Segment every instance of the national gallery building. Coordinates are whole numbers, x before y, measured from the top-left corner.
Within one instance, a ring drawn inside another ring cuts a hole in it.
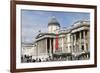
[[[86,60],[90,58],[90,22],[88,21],[78,21],[74,23],[74,24],[67,28],[67,26],[65,29],[61,29],[61,25],[60,24],[54,16],[48,23],[48,32],[44,33],[45,32],[41,32],[36,36],[35,41],[36,42],[30,43],[22,43],[22,52],[21,54],[22,62],[34,62],[51,61],[58,61],[75,60]]]

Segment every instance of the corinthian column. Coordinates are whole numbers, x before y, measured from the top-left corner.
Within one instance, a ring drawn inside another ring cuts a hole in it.
[[[74,46],[74,52],[76,52],[76,48],[77,50],[76,45],[76,34],[74,34],[74,44],[75,48]]]
[[[64,39],[63,37],[62,40],[62,49],[61,49],[63,53],[64,42],[63,38]]]
[[[73,52],[73,33],[71,36],[71,52]]]
[[[45,39],[46,43],[46,47],[45,45],[46,51],[46,56],[48,52],[47,49],[47,39]]]
[[[55,46],[55,39],[53,39],[53,52],[54,54],[56,49]]]
[[[86,52],[86,38],[85,31],[83,31],[84,41],[84,49]]]
[[[81,44],[82,40],[80,39],[82,39],[81,32],[80,30],[79,36],[80,34],[80,38],[79,47],[79,51],[82,51],[82,46],[81,48],[82,45]]]
[[[51,43],[51,39],[49,39],[50,43],[50,47],[49,52],[50,50],[50,56],[52,56],[52,48]]]

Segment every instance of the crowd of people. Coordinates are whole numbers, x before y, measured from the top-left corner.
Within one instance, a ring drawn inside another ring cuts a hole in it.
[[[62,56],[58,57],[55,57],[51,56],[53,57],[50,56],[46,58],[32,58],[32,56],[29,56],[25,55],[21,57],[21,62],[27,63],[34,62],[44,62],[57,61],[63,61],[70,60],[71,57],[60,57]]]
[[[52,56],[50,56],[46,58],[42,58],[36,57],[38,58],[32,58],[32,56],[25,55],[21,57],[21,62],[24,63],[37,62],[44,62],[57,61],[62,61],[75,60],[82,60],[87,59],[85,55],[81,56],[73,56],[69,55],[69,56],[64,55],[62,56],[63,55],[58,56],[60,55],[54,56],[50,57]]]

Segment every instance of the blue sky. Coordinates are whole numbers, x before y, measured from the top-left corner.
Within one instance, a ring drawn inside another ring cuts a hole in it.
[[[22,32],[21,30],[22,38],[22,42],[25,42],[30,43],[34,41],[35,40],[35,36],[40,32],[37,31],[41,30],[41,32],[47,32],[48,31],[47,27],[48,23],[53,16],[55,16],[57,20],[60,24],[61,28],[65,27],[69,27],[71,25],[75,22],[79,20],[89,20],[90,22],[90,14],[88,13],[84,13],[80,12],[82,13],[78,12],[62,12],[58,11],[60,12],[52,11],[46,11],[32,10],[21,10],[21,24]]]

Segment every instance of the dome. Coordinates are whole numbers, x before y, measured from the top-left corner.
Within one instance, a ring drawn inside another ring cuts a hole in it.
[[[58,21],[57,21],[55,17],[52,17],[48,24],[48,26],[52,25],[56,25],[60,27],[60,25]]]

